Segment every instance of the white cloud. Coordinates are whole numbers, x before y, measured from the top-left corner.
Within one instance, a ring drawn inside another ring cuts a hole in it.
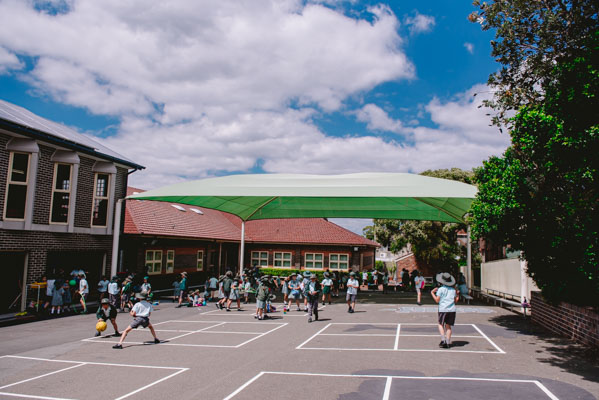
[[[6,73],[10,70],[21,69],[23,66],[17,56],[13,53],[8,51],[4,48],[0,46],[0,74]]]
[[[399,134],[404,133],[405,130],[400,120],[395,120],[389,117],[386,111],[374,104],[367,104],[356,112],[356,116],[359,121],[367,123],[367,128],[372,131],[378,131],[391,132]]]
[[[469,53],[472,54],[474,53],[474,45],[472,43],[466,42],[465,41],[464,46]]]
[[[101,2],[69,0],[58,15],[36,11],[30,1],[0,0],[0,58],[14,63],[15,54],[34,57],[34,69],[23,74],[32,85],[61,102],[85,108],[95,113],[120,117],[117,134],[99,141],[148,168],[131,176],[131,184],[147,189],[186,179],[196,179],[216,174],[248,171],[259,164],[266,172],[340,173],[362,171],[421,171],[428,168],[473,167],[490,155],[502,153],[508,141],[489,127],[483,110],[477,109],[480,99],[472,100],[468,91],[449,101],[434,99],[422,109],[437,126],[433,127],[405,126],[375,104],[367,104],[356,112],[356,117],[367,123],[369,129],[409,135],[410,142],[388,141],[376,136],[329,137],[314,124],[312,117],[341,109],[347,97],[359,95],[386,81],[413,79],[414,67],[402,50],[397,17],[385,6],[370,8],[374,20],[352,18],[326,7],[297,0],[186,1],[106,0]],[[412,29],[431,29],[434,18],[416,15]]]
[[[434,27],[435,23],[435,19],[433,16],[429,16],[416,12],[414,16],[406,18],[405,22],[408,27],[411,34],[423,33],[428,32]]]

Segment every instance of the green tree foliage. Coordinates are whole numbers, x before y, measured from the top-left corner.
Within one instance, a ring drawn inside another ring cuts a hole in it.
[[[494,118],[494,123],[499,125],[507,122],[508,110],[517,110],[524,105],[539,104],[544,101],[546,88],[554,82],[554,69],[556,65],[567,63],[576,58],[588,53],[588,38],[597,31],[599,4],[596,0],[501,0],[486,2],[477,0],[473,3],[479,10],[471,14],[469,18],[472,22],[480,23],[483,30],[495,30],[496,36],[492,43],[492,54],[502,66],[500,70],[490,76],[488,83],[495,91],[494,99],[485,103],[499,113]]]
[[[431,221],[405,221],[386,219],[375,219],[373,226],[365,227],[364,232],[365,236],[372,240],[376,237],[377,242],[394,252],[398,252],[409,243],[416,259],[429,265],[435,271],[450,271],[457,274],[459,260],[466,257],[466,246],[460,246],[457,240],[457,234],[460,229],[466,229],[466,225],[460,224]],[[472,183],[474,176],[474,172],[453,168],[451,169],[429,170],[421,174],[428,176],[455,180],[467,183]]]
[[[500,243],[509,244],[524,251],[530,274],[549,301],[566,301],[581,305],[599,306],[599,266],[598,261],[599,231],[599,29],[595,25],[596,32],[576,42],[587,52],[574,51],[570,58],[562,57],[550,74],[552,79],[545,84],[544,101],[523,106],[512,121],[512,145],[501,158],[493,157],[477,170],[475,178],[479,186],[479,193],[472,207],[473,227],[476,233]]]

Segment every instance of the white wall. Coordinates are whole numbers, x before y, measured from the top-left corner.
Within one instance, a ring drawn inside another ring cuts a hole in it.
[[[518,296],[521,294],[521,283],[520,260],[516,258],[481,263],[481,290],[492,289]],[[527,276],[528,284],[528,292],[526,297],[530,300],[530,292],[539,290],[531,278]]]

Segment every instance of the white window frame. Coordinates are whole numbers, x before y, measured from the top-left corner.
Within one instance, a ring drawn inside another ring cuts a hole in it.
[[[52,185],[52,190],[50,210],[49,220],[49,224],[58,225],[68,225],[70,217],[71,211],[70,207],[71,201],[73,182],[73,164],[56,162],[54,165],[54,175]],[[54,193],[69,193],[69,201],[67,214],[67,218],[65,222],[58,222],[52,221],[53,210],[54,202]],[[60,189],[56,189],[57,178],[58,170],[59,165],[65,165],[69,167],[69,190]]]
[[[320,270],[324,269],[324,254],[322,253],[305,253],[304,256],[304,268],[307,269],[311,269]],[[315,266],[316,263],[320,263],[322,265],[319,267]],[[320,260],[316,260],[316,256],[320,256]],[[312,256],[310,260],[308,256]]]
[[[110,189],[112,174],[103,172],[95,172],[94,177],[93,195],[92,202],[91,219],[90,226],[98,228],[106,228],[109,224],[109,214],[111,206],[110,203]],[[94,215],[96,200],[107,200],[106,221],[105,225],[94,225]],[[109,178],[106,183],[106,196],[97,196],[97,184],[98,178],[100,174],[105,175]]]
[[[31,153],[26,152],[14,151],[10,152],[9,160],[7,180],[5,194],[5,203],[3,213],[3,219],[10,221],[24,221],[26,217],[27,213],[27,196],[31,166]],[[7,210],[9,189],[10,185],[17,185],[26,187],[26,192],[24,208],[24,218],[14,218],[6,217],[6,212]],[[23,154],[28,156],[27,171],[26,178],[25,182],[12,181],[14,154]]]
[[[334,270],[341,271],[345,271],[349,270],[350,257],[349,253],[332,253],[330,254],[329,255],[329,269]],[[347,257],[347,261],[341,261],[341,256],[345,256]],[[339,264],[346,264],[346,266],[342,268]],[[336,267],[332,266],[333,262],[334,263],[338,265]],[[332,260],[332,259],[335,255],[337,258],[336,260]]]
[[[175,252],[175,251],[176,250],[167,250],[166,255],[166,267],[165,271],[167,274],[172,273],[174,273]],[[169,258],[171,254],[172,254],[172,258]]]
[[[148,275],[157,275],[162,273],[162,265],[163,259],[162,261],[163,251],[161,250],[146,250],[145,255],[145,264]],[[152,253],[152,260],[148,260],[148,253]],[[159,253],[159,259],[156,259],[156,254]],[[147,268],[149,263],[153,267]],[[157,263],[160,269],[156,270]]]
[[[256,265],[260,267],[268,267],[268,262],[269,252],[267,251],[252,251],[251,254],[251,266]]]
[[[291,252],[287,252],[277,251],[279,252],[274,252],[273,259],[273,267],[276,268],[292,268],[293,266],[293,257]],[[290,266],[284,266],[283,264],[285,261],[289,261]],[[289,255],[289,259],[287,260],[285,258],[286,253],[287,254]],[[281,258],[278,259],[276,255],[280,254]],[[277,265],[277,261],[281,263],[281,265]]]
[[[204,250],[198,250],[197,253],[197,263],[196,265],[197,271],[204,271]]]

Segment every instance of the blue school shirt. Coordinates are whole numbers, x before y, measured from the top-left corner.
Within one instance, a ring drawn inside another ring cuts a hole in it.
[[[437,290],[436,294],[440,297],[439,304],[439,312],[455,312],[456,308],[455,303],[456,291],[454,288],[447,286],[442,286]]]

